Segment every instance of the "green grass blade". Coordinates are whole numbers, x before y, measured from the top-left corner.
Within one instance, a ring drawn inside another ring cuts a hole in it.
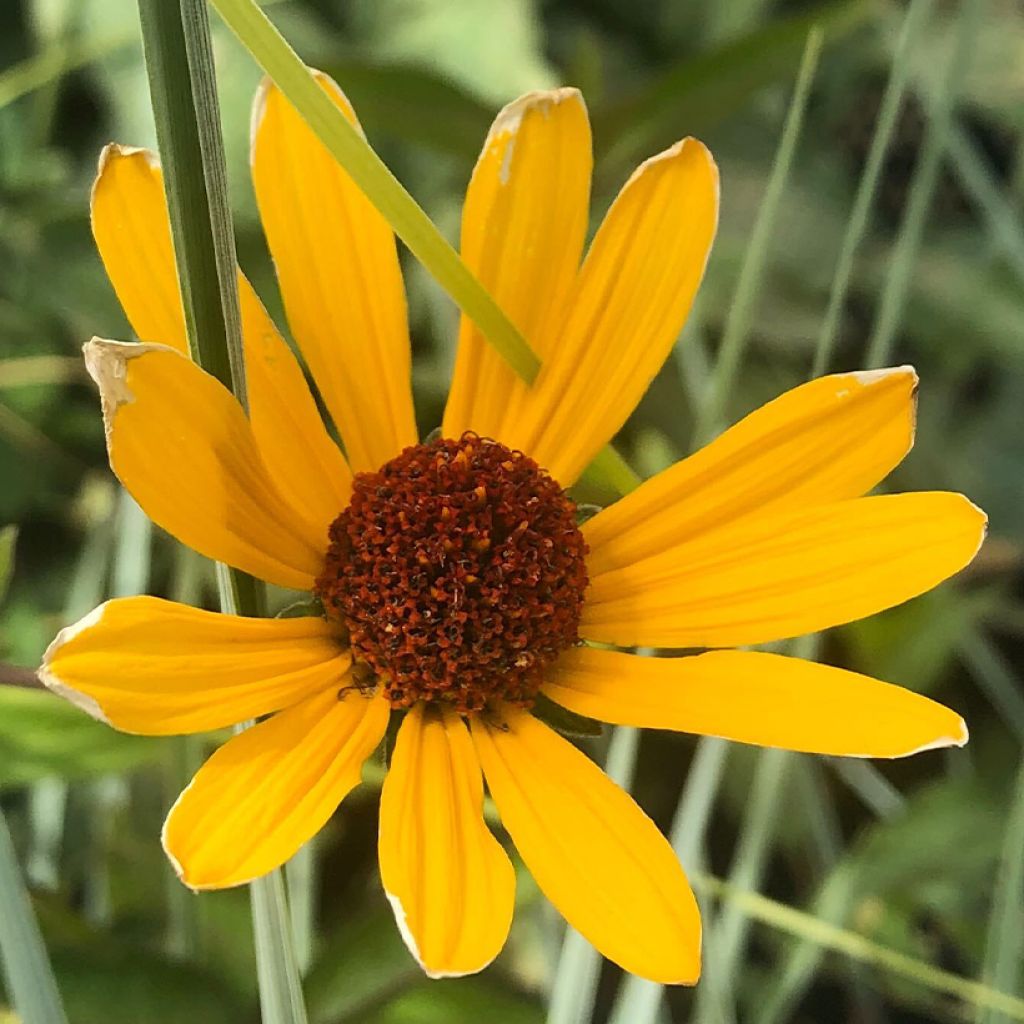
[[[264,1024],[305,1024],[307,1018],[282,874],[280,870],[276,870],[249,885],[259,981],[261,1013]]]
[[[226,195],[226,181],[211,58],[207,47],[186,46],[186,24],[201,35],[206,6],[185,0],[181,4],[159,0],[138,0],[144,49],[168,206],[190,351],[196,362],[232,390],[244,405],[245,391],[233,237]],[[215,116],[198,118],[199,104],[209,105]]]
[[[925,137],[911,183],[908,201],[892,255],[879,308],[868,347],[866,363],[870,369],[888,364],[901,321],[909,287],[946,148],[953,111],[960,85],[969,64],[981,18],[981,0],[965,0],[959,8],[956,43],[947,68],[928,106],[928,120]]]
[[[960,184],[976,205],[993,240],[1020,282],[1024,282],[1024,230],[1019,209],[1003,192],[985,158],[960,122],[954,118],[950,126],[947,141],[949,162]]]
[[[814,357],[812,376],[820,376],[828,367],[838,334],[854,266],[854,258],[869,225],[869,214],[880,178],[883,164],[897,121],[906,89],[912,49],[933,8],[934,0],[912,0],[903,19],[865,165],[858,184],[852,209],[843,236],[835,270],[830,286],[828,302]]]
[[[223,20],[304,118],[321,141],[390,224],[401,239],[463,311],[470,317],[519,375],[531,383],[539,369],[539,360],[519,333],[415,201],[312,77],[306,66],[253,0],[211,0]]]
[[[531,384],[540,369],[540,361],[517,329],[424,212],[365,140],[316,82],[305,65],[253,0],[210,0],[224,21],[309,125],[312,130],[387,221],[397,235],[459,307],[477,326],[518,375]],[[610,472],[609,485],[623,493],[637,485],[635,476],[615,453],[603,453],[594,472]]]
[[[111,595],[115,597],[134,596],[148,592],[151,555],[152,523],[127,491],[122,490],[119,495],[116,519],[116,540],[111,585]]]
[[[906,803],[904,797],[876,766],[869,761],[851,758],[827,758],[828,763],[840,780],[852,790],[866,807],[877,817],[883,819],[889,818],[903,812]]]
[[[24,1024],[68,1024],[61,1000],[34,913],[19,870],[14,847],[4,814],[0,808],[0,952],[7,989],[14,1009]]]
[[[185,310],[190,349],[199,364],[227,385],[244,405],[246,390],[237,290],[236,263],[208,21],[204,0],[182,0],[180,5],[159,0],[140,0],[140,13],[177,264]],[[281,873],[276,871],[250,885],[262,1019],[265,1024],[306,1024],[306,1016]],[[222,612],[233,614],[260,615],[264,609],[263,587],[245,574],[217,565]]]
[[[316,902],[318,887],[317,841],[315,836],[303,846],[285,865],[285,874],[289,912],[297,966],[301,975],[305,976],[312,963],[316,938]]]
[[[823,33],[816,25],[808,33],[794,91],[766,189],[743,261],[734,296],[727,315],[721,346],[704,403],[699,412],[696,429],[697,443],[704,444],[719,429],[743,354],[768,261],[777,217],[803,123],[811,88],[821,49]]]
[[[1017,775],[1014,799],[1010,809],[992,903],[982,977],[982,982],[994,988],[1016,994],[1021,991],[1024,974],[1024,929],[1020,926],[1024,916],[1024,762]],[[975,1017],[977,1024],[1005,1024],[1010,1018],[995,1008],[983,1008]]]
[[[840,953],[858,962],[875,967],[887,973],[910,981],[934,992],[950,995],[969,1006],[990,1008],[999,1011],[1014,1021],[1024,1021],[1024,999],[944,970],[871,940],[860,934],[829,923],[816,916],[770,899],[758,893],[737,889],[722,880],[703,873],[694,873],[691,878],[695,889],[736,905],[753,920],[790,935],[806,940],[822,949]]]
[[[126,33],[93,42],[86,46],[55,44],[40,53],[10,66],[0,73],[0,109],[34,90],[53,84],[72,71],[104,58],[133,41],[133,34]]]

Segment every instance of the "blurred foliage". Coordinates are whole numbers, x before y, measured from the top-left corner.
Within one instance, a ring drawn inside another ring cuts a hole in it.
[[[54,632],[111,593],[113,555],[149,566],[149,592],[209,602],[209,572],[158,534],[144,552],[127,550],[105,461],[97,398],[80,373],[76,353],[90,335],[129,336],[89,236],[88,194],[102,143],[154,144],[133,0],[18,0],[0,6],[0,520],[18,525],[17,561],[0,620],[0,794],[23,856],[72,1021],[256,1021],[251,929],[244,891],[182,897],[158,846],[159,822],[196,757],[175,741],[119,736],[27,683]],[[903,6],[878,0],[721,0],[690,3],[650,0],[289,0],[273,4],[271,16],[306,60],[332,73],[353,98],[370,139],[449,237],[456,239],[461,194],[494,111],[518,92],[564,83],[581,85],[591,106],[596,146],[595,213],[602,211],[635,162],[685,133],[699,133],[717,155],[723,182],[722,226],[685,351],[669,362],[617,442],[637,468],[648,475],[683,455],[764,189],[806,33],[817,22],[827,37],[795,163],[784,197],[740,381],[728,399],[731,420],[807,376],[845,223],[874,125]],[[990,512],[993,532],[973,569],[934,594],[826,636],[823,658],[933,694],[966,713],[973,739],[966,750],[847,770],[798,757],[780,795],[783,824],[768,839],[761,890],[970,978],[983,976],[992,899],[1020,899],[996,879],[1014,877],[1004,839],[1024,737],[1022,556],[1024,475],[1024,12],[1017,0],[988,0],[954,120],[958,146],[944,163],[896,342],[896,361],[915,363],[922,377],[918,444],[887,487],[962,489]],[[317,927],[307,985],[311,1019],[319,1023],[541,1022],[560,943],[560,923],[521,872],[519,913],[507,951],[481,978],[426,983],[401,944],[376,878],[374,792],[370,785],[351,799],[317,846],[317,885],[293,895],[310,901]],[[925,988],[809,951],[781,933],[754,927],[730,998],[741,1021],[961,1021],[970,1012]],[[927,121],[928,98],[954,44],[957,0],[938,0],[912,54],[911,83],[886,160],[867,238],[859,253],[832,370],[862,362]],[[218,24],[214,29],[240,259],[281,325],[283,320],[248,178],[248,107],[260,74]],[[418,413],[424,435],[439,423],[453,353],[456,313],[419,268],[407,264]],[[667,828],[694,748],[689,737],[645,736],[634,789],[643,806]],[[728,874],[759,758],[754,750],[732,754],[708,839],[708,867]],[[606,1020],[620,978],[605,964],[594,1019]],[[671,1020],[692,1020],[692,995],[679,989],[666,998]],[[1023,992],[1020,962],[998,967],[999,986]],[[0,533],[0,584],[6,579],[14,533]],[[605,740],[581,741],[598,757]]]

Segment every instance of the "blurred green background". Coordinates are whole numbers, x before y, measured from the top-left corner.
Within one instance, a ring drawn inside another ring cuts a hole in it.
[[[351,96],[373,144],[450,238],[456,240],[462,192],[493,113],[520,92],[564,83],[581,86],[591,108],[596,142],[595,211],[598,215],[637,161],[688,133],[709,143],[723,172],[722,226],[696,311],[681,343],[617,443],[644,476],[690,451],[723,334],[742,347],[739,371],[724,396],[728,422],[809,376],[844,236],[894,67],[904,86],[839,318],[829,370],[865,366],[872,339],[922,376],[918,444],[887,487],[962,490],[991,514],[991,536],[972,568],[933,594],[821,638],[820,657],[933,695],[965,714],[973,737],[967,749],[890,763],[843,762],[705,744],[694,774],[695,739],[648,733],[640,743],[632,790],[666,831],[684,794],[683,862],[803,910],[913,958],[1018,995],[1024,992],[1024,694],[1020,659],[1024,634],[1024,9],[1018,0],[916,0],[910,41],[894,66],[906,4],[762,0],[283,0],[268,12],[306,61],[331,72]],[[9,0],[0,6],[0,523],[18,524],[12,575],[0,613],[0,795],[74,1024],[258,1021],[248,899],[244,890],[192,897],[173,880],[158,843],[160,820],[207,743],[119,736],[31,685],[31,671],[54,632],[109,595],[148,592],[213,605],[210,569],[149,526],[107,471],[97,396],[84,375],[78,348],[89,336],[131,337],[91,241],[87,198],[102,144],[155,145],[133,0]],[[860,966],[767,922],[750,920],[736,901],[706,901],[706,977],[697,993],[672,989],[661,1001],[571,944],[562,956],[562,924],[522,872],[514,934],[500,960],[479,978],[427,983],[402,946],[376,877],[376,790],[364,785],[289,874],[311,1020],[316,1024],[569,1021],[830,1022],[1002,1021],[1016,1018],[977,1008],[886,968]],[[239,258],[281,326],[284,321],[255,211],[247,164],[249,105],[260,74],[213,16]],[[451,302],[407,259],[418,415],[424,434],[438,425],[453,356],[456,316]],[[809,26],[822,25],[826,39],[766,245],[751,237],[758,218],[772,212],[768,184]],[[608,736],[584,742],[595,758],[605,757]],[[705,833],[694,803],[711,808]]]

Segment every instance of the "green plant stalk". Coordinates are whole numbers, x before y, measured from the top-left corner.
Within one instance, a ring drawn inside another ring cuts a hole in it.
[[[981,0],[964,0],[959,9],[954,51],[927,108],[928,118],[924,140],[911,183],[908,201],[890,263],[880,304],[869,343],[866,362],[869,369],[888,364],[900,325],[913,272],[946,149],[957,94],[969,64],[981,19]]]
[[[951,995],[969,1005],[997,1010],[1013,1021],[1024,1021],[1024,1000],[976,981],[962,977],[875,942],[862,935],[826,922],[813,915],[770,899],[759,893],[739,889],[713,876],[700,872],[691,873],[691,881],[698,892],[717,897],[740,908],[749,918],[792,936],[808,941],[821,948],[840,953],[858,962],[877,967],[891,974],[907,979],[932,991]]]
[[[167,918],[164,946],[169,955],[180,960],[202,961],[206,952],[204,927],[206,904],[182,885],[168,863],[165,868],[165,881],[167,897]],[[202,763],[204,750],[203,739],[195,734],[169,737],[163,765],[163,779],[167,806],[171,806],[178,796],[189,784]],[[207,560],[180,544],[174,551],[174,564],[170,595],[171,599],[182,604],[199,605],[202,595],[202,574]]]
[[[48,957],[18,865],[14,847],[4,814],[0,808],[0,957],[8,993],[14,1010],[25,1024],[68,1024]]]
[[[698,445],[706,443],[719,428],[728,398],[742,358],[770,252],[772,236],[806,112],[810,91],[821,50],[823,31],[816,26],[809,31],[792,97],[766,189],[743,261],[734,296],[727,315],[721,344],[705,401],[698,414],[695,432]]]
[[[532,384],[540,369],[540,361],[521,334],[404,187],[319,85],[303,62],[253,0],[209,0],[230,29],[306,121],[309,127],[382,215],[406,246],[523,380]],[[640,480],[617,453],[609,448],[596,457],[589,470],[592,476],[598,474],[621,494],[636,487]]]
[[[237,325],[237,290],[232,280],[226,288],[221,278],[223,239],[215,236],[213,204],[224,197],[216,193],[222,181],[210,185],[204,159],[210,153],[211,139],[203,139],[196,113],[198,101],[209,102],[211,96],[195,94],[184,30],[184,5],[172,0],[139,0],[143,45],[169,212],[189,348],[194,361],[237,394],[244,405],[244,371],[239,330],[232,334]],[[213,130],[219,140],[219,120]]]
[[[297,966],[301,976],[305,976],[312,964],[316,943],[316,902],[318,882],[317,836],[301,847],[285,865],[285,875],[289,912]]]
[[[205,0],[139,0],[147,67],[149,75],[190,350],[197,363],[228,386],[244,406],[246,393],[235,257],[211,45]],[[265,1024],[306,1024],[306,1015],[280,870],[250,884],[262,1019]],[[229,614],[260,615],[265,611],[265,588],[245,574],[218,564],[217,573],[222,611]]]
[[[812,376],[818,376],[825,372],[834,349],[853,271],[854,258],[867,230],[870,210],[877,188],[885,155],[888,150],[906,89],[912,43],[916,41],[932,9],[934,0],[912,0],[903,19],[865,165],[858,183],[853,205],[843,236],[835,271],[831,282],[827,306],[812,369]]]

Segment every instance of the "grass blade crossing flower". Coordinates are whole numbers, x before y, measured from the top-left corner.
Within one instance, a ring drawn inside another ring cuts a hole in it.
[[[181,610],[168,602],[109,603],[55,640],[40,672],[46,683],[112,723],[144,734],[200,728],[257,713],[271,716],[223,745],[170,812],[164,844],[186,883],[201,889],[239,884],[282,863],[328,820],[394,716],[401,718],[391,774],[384,785],[379,855],[383,882],[410,951],[432,977],[477,971],[500,950],[509,924],[513,879],[482,817],[482,783],[489,787],[510,836],[544,891],[581,933],[623,968],[659,982],[693,984],[700,971],[700,914],[673,850],[632,799],[535,713],[538,694],[617,723],[726,735],[751,743],[884,758],[966,741],[958,714],[890,684],[772,654],[727,651],[649,658],[600,646],[724,647],[773,640],[872,614],[932,587],[968,563],[984,536],[985,516],[958,494],[862,497],[897,464],[912,444],[916,377],[910,368],[827,377],[786,394],[581,526],[569,491],[646,390],[678,334],[702,275],[717,221],[718,171],[703,144],[686,139],[646,161],[626,183],[585,255],[581,251],[589,141],[583,99],[570,89],[528,95],[502,112],[485,143],[464,214],[464,256],[500,294],[546,358],[533,387],[521,386],[489,352],[468,320],[441,436],[420,443],[411,431],[404,297],[386,224],[274,85],[265,83],[257,99],[252,155],[256,190],[294,333],[321,388],[349,459],[306,414],[284,427],[296,449],[307,435],[323,466],[345,466],[328,482],[290,467],[259,428],[257,388],[251,425],[226,390],[182,355],[178,337],[149,337],[141,347],[94,340],[86,355],[102,392],[111,465],[153,518],[205,553],[320,598],[324,615],[266,623]],[[143,309],[101,227],[96,233],[117,290]],[[557,273],[538,288],[536,264],[512,265],[527,237]],[[109,180],[111,210],[144,194],[156,172],[148,160],[129,196]],[[152,202],[142,231],[152,240],[167,235],[166,215]],[[304,396],[292,355],[280,348],[278,372]],[[319,75],[320,92],[351,114],[338,88]],[[164,258],[155,287],[173,294],[173,268]],[[242,317],[247,354],[264,323]],[[349,224],[363,224],[367,251],[350,244]],[[296,167],[311,168],[319,217],[313,217],[310,183]],[[537,174],[558,164],[565,180]],[[198,465],[203,488],[188,484]]]

